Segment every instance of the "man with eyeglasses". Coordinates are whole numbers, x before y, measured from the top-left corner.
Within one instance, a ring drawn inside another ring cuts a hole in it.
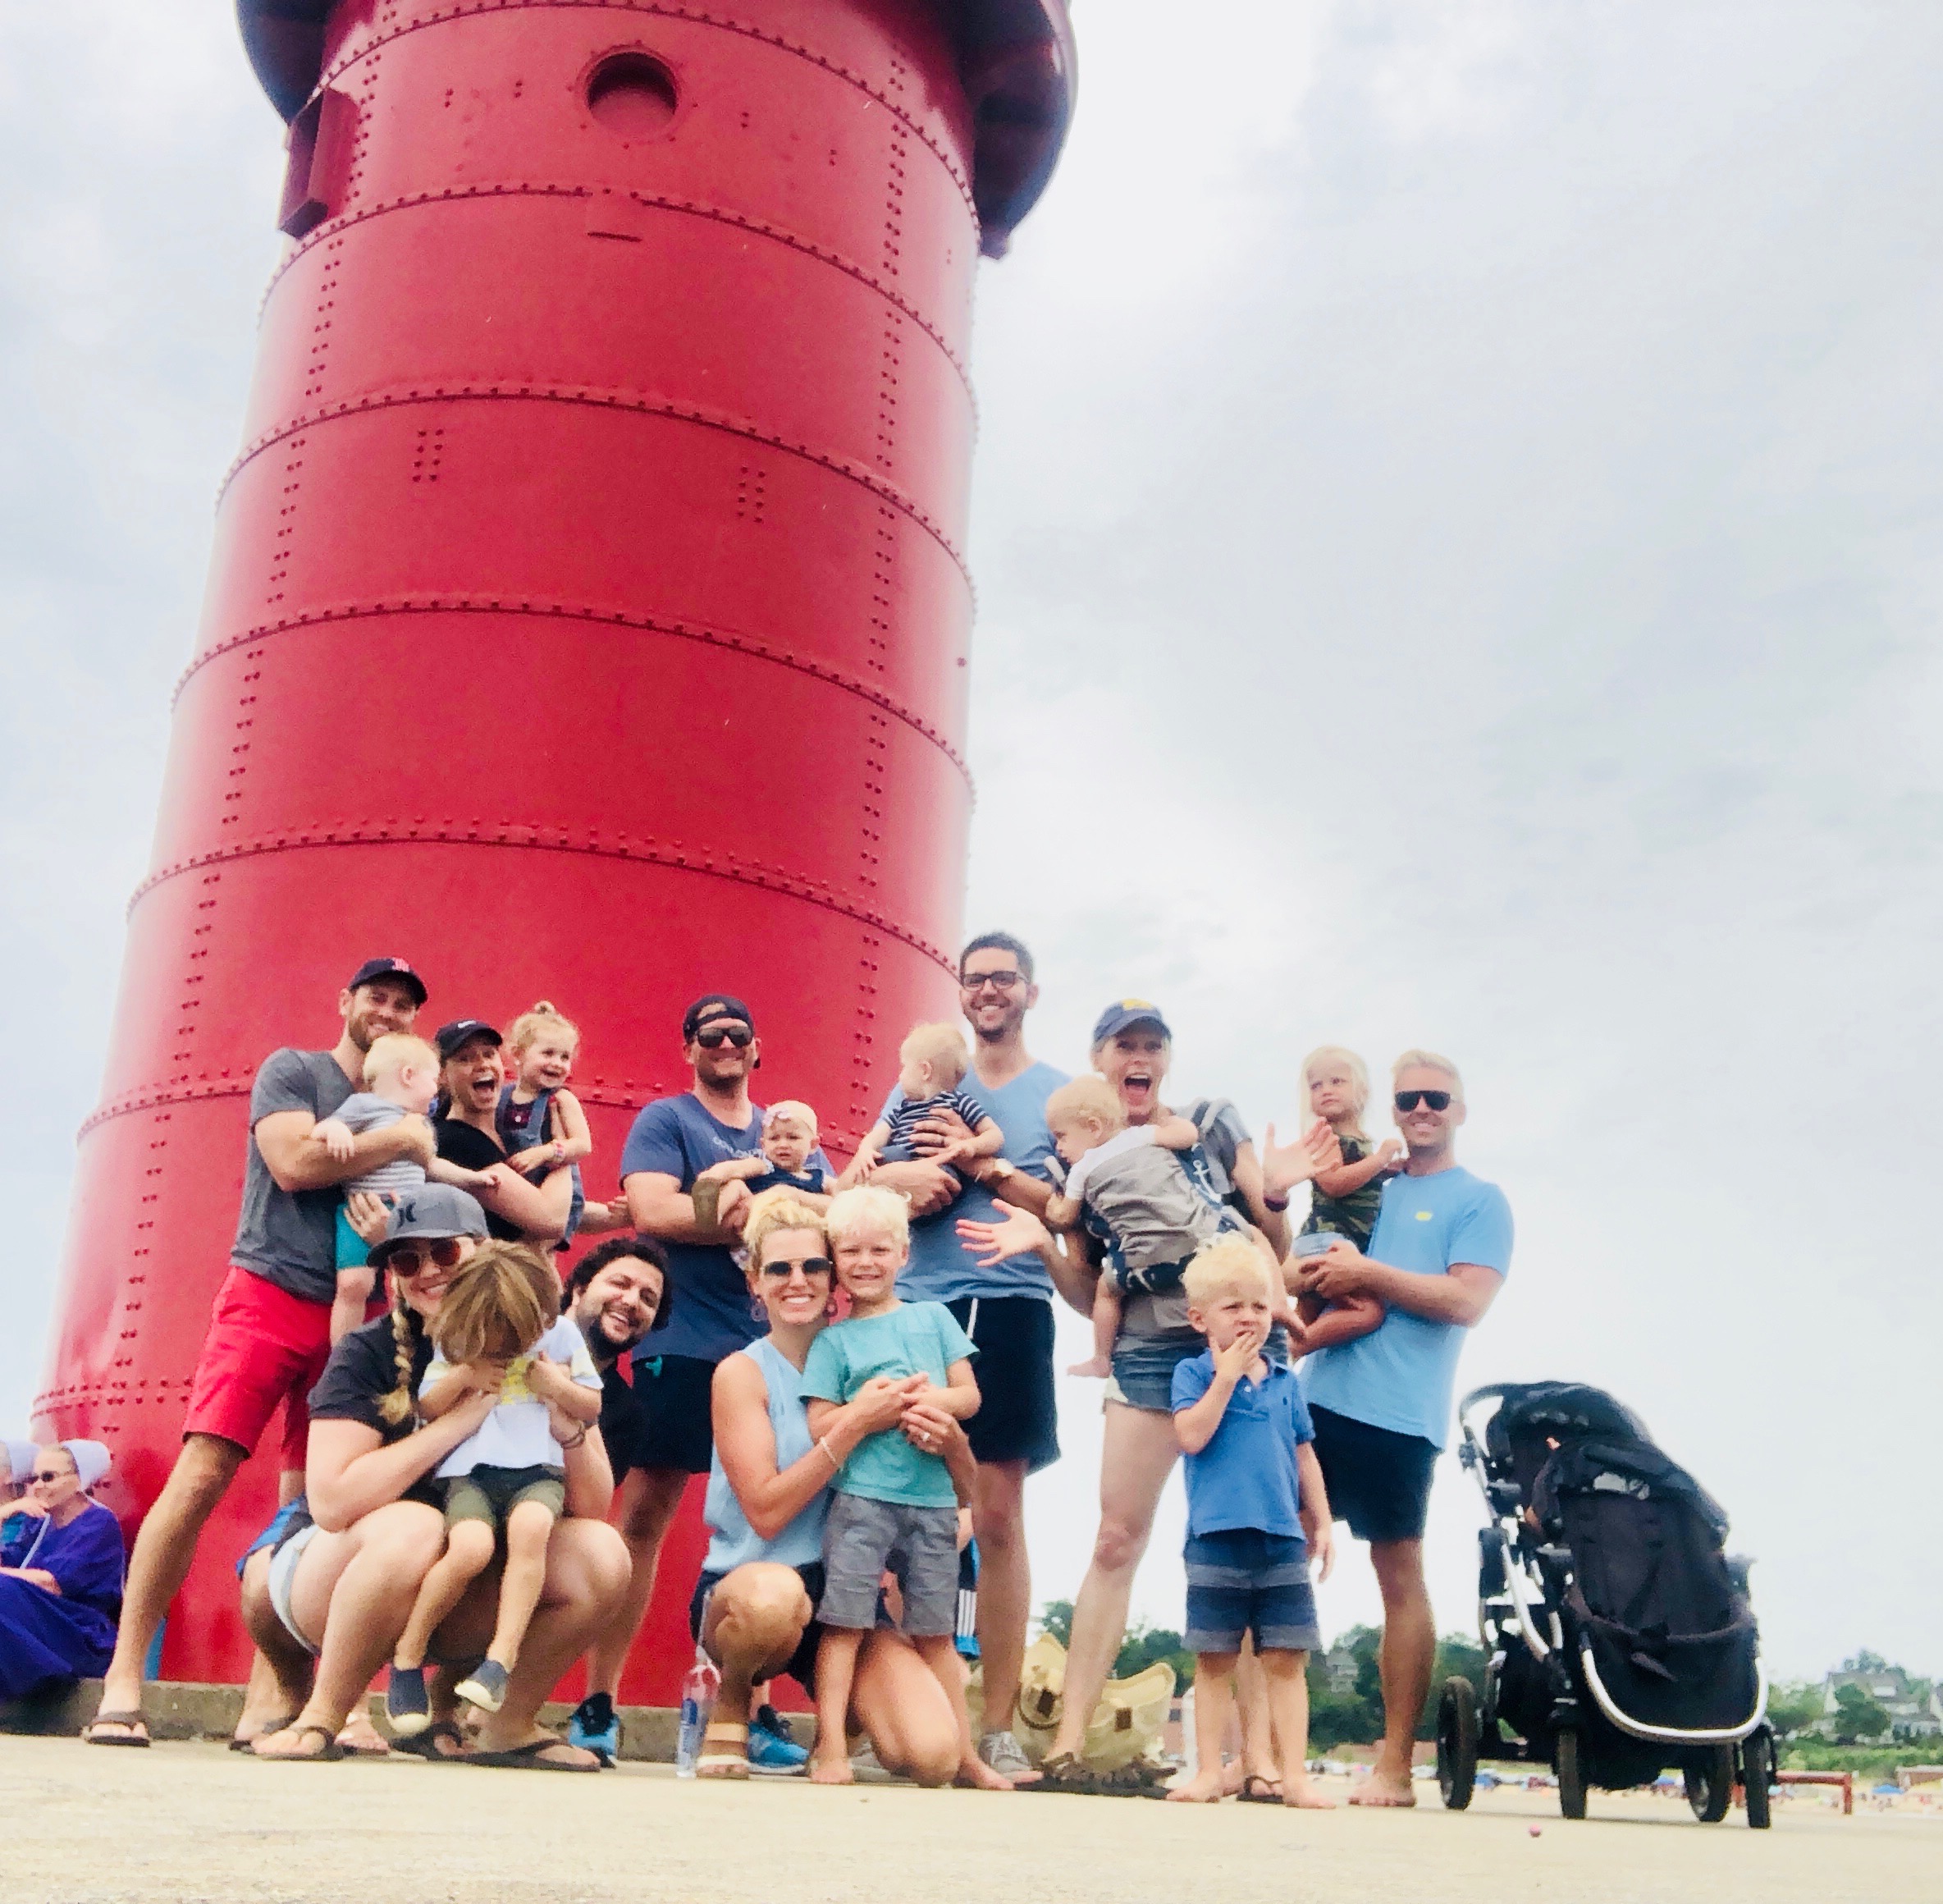
[[[661,1549],[691,1476],[708,1472],[713,1449],[710,1388],[716,1364],[762,1334],[744,1276],[732,1255],[753,1200],[746,1181],[697,1180],[710,1166],[730,1158],[761,1156],[763,1110],[751,1101],[747,1082],[761,1057],[750,1007],[734,995],[712,993],[695,1000],[683,1015],[680,1036],[693,1080],[690,1091],[651,1102],[639,1113],[625,1142],[619,1168],[621,1189],[636,1231],[659,1240],[667,1250],[673,1316],[652,1344],[636,1348],[633,1371],[637,1422],[630,1470],[619,1487],[616,1524],[630,1550],[633,1571],[627,1597],[589,1657],[587,1692],[614,1696],[633,1640],[653,1591]],[[802,1749],[780,1737],[773,1740],[774,1757],[800,1764]],[[751,1731],[752,1765],[770,1752],[772,1742]],[[827,1169],[828,1161],[818,1149],[807,1165]]]
[[[972,1510],[979,1560],[976,1628],[986,1716],[978,1752],[990,1768],[1022,1783],[1036,1778],[1011,1728],[1031,1606],[1022,1494],[1026,1477],[1058,1459],[1051,1273],[1036,1254],[1017,1255],[984,1269],[956,1230],[958,1220],[995,1221],[1004,1216],[994,1198],[1042,1215],[1052,1189],[1047,1164],[1054,1151],[1044,1105],[1067,1074],[1031,1057],[1022,1037],[1026,1014],[1039,1000],[1031,954],[1017,937],[994,931],[972,938],[960,957],[960,1006],[973,1032],[973,1068],[961,1088],[1000,1126],[1005,1139],[999,1154],[956,1166],[969,1180],[955,1204],[935,1215],[921,1214],[949,1194],[941,1167],[922,1160],[880,1165],[871,1182],[914,1197],[909,1259],[897,1288],[903,1298],[944,1302],[977,1348],[981,1407],[966,1429],[978,1467]],[[912,1146],[922,1153],[971,1134],[958,1118],[944,1111],[918,1125]],[[1068,1298],[1090,1311],[1090,1284]],[[888,1117],[902,1099],[894,1089],[883,1114]]]
[[[1386,1732],[1370,1777],[1352,1796],[1351,1803],[1387,1807],[1415,1804],[1410,1773],[1415,1730],[1429,1693],[1436,1649],[1434,1622],[1423,1568],[1423,1540],[1434,1463],[1448,1436],[1455,1376],[1465,1332],[1483,1319],[1508,1273],[1513,1240],[1512,1214],[1502,1191],[1456,1165],[1455,1137],[1466,1114],[1461,1075],[1448,1058],[1412,1049],[1393,1066],[1393,1117],[1407,1150],[1404,1172],[1387,1183],[1366,1256],[1340,1238],[1301,1279],[1299,1293],[1324,1299],[1371,1294],[1386,1305],[1383,1322],[1369,1335],[1318,1352],[1303,1363],[1303,1385],[1315,1428],[1315,1445],[1333,1515],[1369,1545],[1385,1609],[1380,1664]]]

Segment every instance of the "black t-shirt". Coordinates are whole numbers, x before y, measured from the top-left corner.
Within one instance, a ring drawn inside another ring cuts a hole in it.
[[[407,1438],[418,1426],[414,1411],[395,1423],[386,1420],[378,1408],[382,1398],[397,1387],[396,1342],[390,1313],[345,1334],[336,1346],[308,1400],[311,1421],[353,1421],[369,1427],[379,1435],[383,1446]],[[406,1311],[411,1348],[410,1389],[414,1397],[432,1358],[432,1347],[417,1316]],[[276,1545],[280,1549],[312,1521],[304,1497],[296,1498]],[[400,1498],[442,1507],[441,1493],[429,1475],[413,1484]]]
[[[378,1433],[386,1446],[407,1437],[418,1426],[414,1414],[408,1412],[400,1422],[387,1421],[378,1405],[398,1385],[396,1345],[391,1316],[388,1313],[347,1334],[336,1345],[308,1401],[312,1421],[355,1421]],[[431,1342],[416,1314],[406,1311],[411,1348],[410,1390],[414,1397],[433,1357]]]
[[[438,1156],[463,1169],[482,1171],[506,1161],[506,1155],[492,1136],[469,1124],[450,1118],[436,1119],[434,1129]],[[486,1214],[488,1233],[495,1239],[512,1242],[522,1240],[522,1231],[489,1210]]]

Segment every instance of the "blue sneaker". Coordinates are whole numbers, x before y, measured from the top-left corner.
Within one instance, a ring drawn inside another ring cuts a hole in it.
[[[809,1751],[760,1717],[750,1724],[747,1743],[747,1755],[750,1771],[756,1775],[782,1777],[802,1774],[809,1756]]]
[[[620,1745],[620,1725],[610,1695],[597,1692],[585,1698],[569,1716],[567,1737],[570,1744],[594,1752],[607,1767],[611,1767],[618,1758]]]

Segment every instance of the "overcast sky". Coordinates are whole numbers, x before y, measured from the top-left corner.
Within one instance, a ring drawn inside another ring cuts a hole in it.
[[[1296,1122],[1300,1055],[1325,1039],[1387,1060],[1419,1042],[1455,1055],[1470,1087],[1464,1160],[1506,1188],[1520,1224],[1511,1282],[1467,1351],[1463,1380],[1580,1376],[1619,1392],[1729,1507],[1776,1669],[1804,1675],[1862,1645],[1943,1671],[1938,1171],[1929,1156],[1938,1031],[1940,412],[1943,11],[1922,4],[1493,4],[1120,0],[1081,7],[1081,108],[1049,195],[979,288],[974,834],[968,922],[1020,931],[1040,955],[1036,1051],[1072,1069],[1100,1004],[1128,991],[1161,999],[1178,1035],[1175,1096],[1232,1095],[1253,1124]],[[98,0],[0,15],[0,625],[3,629],[0,963],[13,1005],[0,1421],[17,1422],[36,1384],[77,1127],[94,1104],[130,893],[146,869],[171,682],[190,652],[217,478],[236,448],[279,170],[278,132],[217,0]],[[1030,1491],[1038,1593],[1070,1595],[1085,1562],[1097,1466],[1097,1385],[1064,1384],[1065,1460]],[[1471,1623],[1475,1495],[1448,1466],[1433,1507],[1433,1581],[1442,1626]],[[1136,1613],[1181,1623],[1177,1487],[1136,1591]],[[1375,1597],[1360,1554],[1322,1594],[1326,1628],[1371,1615]]]

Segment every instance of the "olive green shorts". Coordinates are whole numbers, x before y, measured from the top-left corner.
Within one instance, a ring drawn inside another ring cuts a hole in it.
[[[466,1476],[452,1477],[445,1483],[444,1516],[447,1528],[465,1521],[482,1522],[496,1528],[503,1527],[513,1508],[528,1500],[542,1504],[556,1519],[563,1513],[565,1503],[564,1471],[545,1466],[512,1468],[479,1466]]]

